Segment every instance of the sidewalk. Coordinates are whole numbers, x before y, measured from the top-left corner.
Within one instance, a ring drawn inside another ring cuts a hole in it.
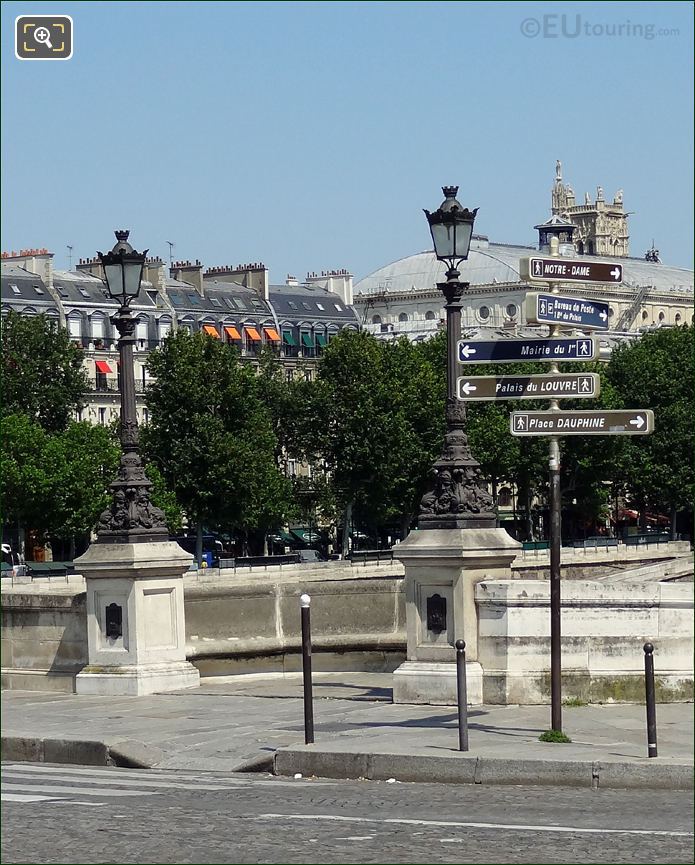
[[[177,769],[227,771],[262,769],[280,774],[463,783],[549,784],[596,786],[692,788],[693,778],[693,704],[658,704],[657,708],[659,758],[646,758],[645,707],[627,704],[563,707],[563,728],[572,744],[539,743],[538,736],[549,727],[549,706],[484,706],[469,709],[470,751],[458,753],[457,707],[395,705],[390,702],[390,674],[334,673],[316,674],[314,685],[315,745],[304,746],[301,677],[238,677],[214,684],[205,681],[199,690],[143,697],[97,697],[34,692],[4,691],[2,697],[2,759],[125,765]]]

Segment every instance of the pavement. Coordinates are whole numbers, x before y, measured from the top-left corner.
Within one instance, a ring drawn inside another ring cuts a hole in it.
[[[392,704],[390,673],[316,673],[314,680],[315,744],[304,745],[302,686],[300,675],[235,676],[222,680],[205,680],[199,689],[142,697],[103,697],[37,692],[5,691],[2,695],[2,756],[4,760],[221,772],[272,771],[278,775],[483,784],[513,784],[660,789],[693,789],[693,704],[661,704],[657,706],[658,758],[647,758],[645,708],[635,704],[564,706],[563,730],[573,741],[569,744],[541,743],[537,737],[551,725],[549,706],[482,706],[469,708],[469,752],[458,752],[457,707]]]

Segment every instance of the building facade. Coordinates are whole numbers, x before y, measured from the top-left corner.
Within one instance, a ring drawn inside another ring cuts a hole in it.
[[[481,329],[487,338],[506,337],[526,327],[525,297],[530,288],[520,275],[520,258],[548,251],[550,236],[558,237],[561,255],[608,258],[620,258],[625,278],[620,285],[564,285],[562,293],[609,302],[609,333],[600,337],[606,348],[645,329],[693,323],[693,270],[661,264],[657,250],[651,249],[641,258],[628,257],[627,214],[624,210],[622,192],[617,193],[612,203],[604,202],[601,187],[595,201],[577,205],[571,187],[563,182],[559,161],[551,197],[551,219],[535,226],[540,236],[536,247],[492,242],[484,235],[473,235],[469,256],[460,266],[461,280],[470,284],[463,297],[462,326],[466,330]],[[431,252],[421,252],[386,265],[356,283],[354,304],[363,327],[382,340],[405,336],[414,341],[427,339],[444,326],[445,314],[442,294],[436,284],[444,281],[445,267]]]
[[[150,258],[145,262],[141,295],[130,305],[136,318],[135,371],[138,418],[141,424],[149,421],[144,395],[148,382],[147,361],[149,352],[159,347],[170,332],[182,327],[192,333],[201,332],[237,348],[243,360],[253,363],[265,346],[273,348],[289,375],[313,376],[317,359],[334,336],[344,329],[358,330],[359,322],[352,306],[352,275],[345,270],[309,274],[303,283],[290,276],[284,285],[270,285],[267,270],[261,263],[204,269],[200,262],[178,262],[168,269],[160,258]],[[53,270],[53,254],[42,248],[2,254],[1,298],[3,316],[11,309],[23,315],[45,314],[67,329],[73,341],[84,349],[84,362],[90,385],[85,406],[76,417],[106,426],[119,418],[120,408],[117,333],[110,319],[119,307],[107,294],[99,258],[81,260],[74,271]]]

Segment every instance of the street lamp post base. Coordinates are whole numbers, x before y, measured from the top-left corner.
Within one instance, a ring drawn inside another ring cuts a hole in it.
[[[116,696],[139,696],[198,687],[200,678],[198,670],[188,661],[176,661],[168,663],[122,666],[116,665],[112,667],[93,665],[87,665],[76,677],[76,693],[83,695]]]

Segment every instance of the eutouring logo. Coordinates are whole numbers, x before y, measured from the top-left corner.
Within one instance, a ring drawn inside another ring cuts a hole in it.
[[[73,24],[71,16],[61,15],[26,15],[16,17],[15,38],[15,56],[21,60],[67,60],[72,57],[73,43]]]
[[[657,28],[653,23],[635,23],[630,20],[619,22],[593,22],[586,20],[579,14],[558,14],[550,13],[537,18],[531,17],[523,19],[520,24],[521,34],[528,38],[560,39],[595,38],[635,38],[650,41],[658,37],[673,37],[681,35],[678,28]]]

